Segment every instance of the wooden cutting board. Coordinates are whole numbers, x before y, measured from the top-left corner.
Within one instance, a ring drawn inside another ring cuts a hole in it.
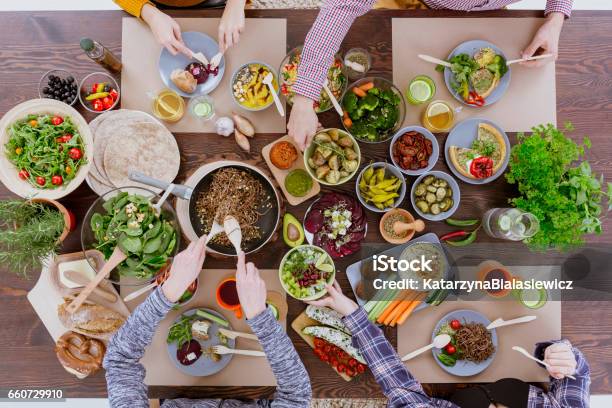
[[[45,262],[38,281],[34,287],[28,293],[27,297],[32,306],[55,342],[68,330],[61,322],[58,316],[57,309],[60,304],[64,303],[63,297],[79,291],[79,288],[73,289],[64,288],[58,285],[56,275],[58,270],[57,265],[62,262],[72,261],[84,258],[83,252],[78,252],[74,253],[60,255]],[[127,318],[130,313],[127,307],[111,283],[107,281],[103,281],[99,286],[116,295],[117,299],[113,304],[92,293],[88,300],[109,308],[119,313]],[[87,254],[97,251],[89,250]],[[98,267],[104,266],[99,263]]]
[[[314,350],[314,336],[306,335],[302,331],[305,327],[312,326],[320,326],[320,323],[308,317],[304,311],[292,322],[291,326],[304,341]],[[336,369],[329,365],[330,369],[332,369],[346,381],[351,381],[353,377],[350,377],[344,373],[339,373]]]
[[[296,151],[298,152],[298,156],[292,167],[286,170],[283,170],[273,165],[270,159],[270,151],[275,144],[281,141],[287,141],[293,143],[293,139],[287,135],[263,147],[261,153],[272,174],[276,180],[288,203],[293,206],[296,206],[319,194],[321,187],[317,180],[313,179],[313,185],[310,191],[303,197],[295,197],[288,192],[285,187],[285,179],[289,172],[296,169],[301,169],[306,171],[306,169],[302,152],[296,146]]]

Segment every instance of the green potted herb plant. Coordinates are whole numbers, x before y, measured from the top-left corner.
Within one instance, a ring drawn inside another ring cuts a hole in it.
[[[607,197],[607,211],[612,210],[612,183],[608,182],[606,187],[603,176],[597,177],[592,171],[588,161],[584,160],[585,150],[591,147],[591,141],[585,137],[580,145],[564,134],[573,130],[571,123],[567,123],[562,131],[551,124],[534,127],[531,134],[518,134],[518,144],[512,147],[508,172],[506,176],[509,183],[517,185],[520,196],[510,199],[510,203],[520,209],[534,214],[539,220],[540,232],[525,241],[533,249],[545,250],[551,248],[563,250],[582,245],[586,234],[600,234],[602,230],[602,219],[605,212],[601,202]]]
[[[49,255],[54,255],[68,234],[75,226],[74,217],[64,206],[54,200],[38,199],[31,200],[0,200],[0,265],[19,276],[27,278],[29,271],[40,268],[45,258]]]

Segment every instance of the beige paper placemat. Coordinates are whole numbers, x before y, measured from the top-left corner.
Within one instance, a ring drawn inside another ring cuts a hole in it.
[[[451,51],[459,44],[469,40],[480,39],[489,41],[501,48],[508,59],[520,58],[520,51],[529,44],[534,34],[543,22],[543,18],[393,18],[392,23],[393,82],[405,93],[411,79],[420,74],[428,75],[435,81],[437,90],[434,98],[450,101],[456,106],[460,106],[460,101],[455,100],[446,87],[443,74],[435,71],[435,65],[421,60],[416,55],[423,54],[446,59]],[[458,121],[471,117],[480,117],[494,121],[506,131],[511,132],[528,131],[535,125],[549,123],[556,124],[556,105],[555,64],[551,62],[540,68],[527,68],[516,64],[511,66],[511,79],[509,88],[502,98],[491,106],[480,108],[465,107],[458,116]],[[407,112],[404,126],[419,124],[424,105],[407,105]]]
[[[445,301],[439,306],[426,308],[415,313],[402,325],[398,327],[398,354],[402,356],[431,342],[432,331],[439,320],[447,314],[455,310],[468,309],[480,312],[491,321],[501,317],[506,320],[527,315],[536,315],[537,319],[527,323],[497,328],[498,347],[493,361],[490,366],[478,375],[469,377],[459,377],[449,374],[436,363],[431,352],[427,352],[405,363],[409,371],[422,383],[492,382],[504,378],[511,377],[530,382],[547,382],[549,378],[546,370],[512,350],[512,346],[520,346],[531,352],[537,343],[561,338],[561,301],[548,301],[542,308],[534,310],[525,307],[511,296],[503,300],[463,301]],[[545,266],[537,267],[509,267],[511,272],[527,279],[532,277],[543,280],[543,275],[552,276],[553,268]],[[470,268],[461,271],[461,280],[470,280],[477,270]]]
[[[228,320],[235,331],[252,332],[245,320],[238,320],[232,312],[223,309],[216,304],[215,295],[217,286],[222,280],[235,274],[235,270],[214,270],[208,269],[201,272],[199,279],[199,288],[195,298],[187,305],[179,310],[172,310],[160,324],[156,331],[152,342],[146,349],[145,355],[140,361],[146,369],[145,383],[150,386],[276,386],[276,381],[266,358],[234,355],[228,366],[218,373],[205,377],[196,377],[190,376],[177,369],[168,356],[166,338],[170,326],[180,313],[193,308],[205,307],[213,309],[220,313]],[[262,277],[266,283],[267,290],[279,292],[285,298],[286,296],[278,278],[278,270],[274,269],[259,270]],[[237,338],[236,343],[236,348],[261,350],[259,343],[254,341]],[[142,296],[128,303],[129,310],[133,310],[146,296]],[[122,298],[133,290],[123,286],[122,291]],[[281,324],[286,330],[286,320],[282,320]]]
[[[285,118],[280,116],[273,105],[263,111],[251,112],[244,110],[235,103],[232,97],[230,83],[234,71],[244,63],[255,61],[265,62],[277,70],[286,53],[286,19],[246,19],[246,28],[240,39],[240,43],[225,54],[226,64],[224,75],[220,85],[209,95],[213,98],[217,117],[231,115],[232,110],[252,120],[258,133],[284,133],[286,129]],[[155,92],[165,87],[159,75],[158,63],[161,47],[155,40],[147,25],[135,18],[127,17],[122,20],[122,57],[123,67],[122,71],[121,104],[122,108],[151,112],[151,101],[145,92],[151,91]],[[206,122],[196,119],[187,112],[181,121],[174,123],[165,123],[171,132],[190,132],[209,133],[214,132],[214,120]],[[200,31],[216,39],[219,18],[176,18],[183,31]]]

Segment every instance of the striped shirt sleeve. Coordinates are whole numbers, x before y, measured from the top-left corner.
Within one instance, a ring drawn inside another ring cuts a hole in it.
[[[376,0],[325,0],[314,23],[306,38],[298,71],[298,78],[292,89],[298,94],[317,101],[329,68],[333,62],[335,53],[337,53],[344,38],[356,18],[368,12],[373,6]]]

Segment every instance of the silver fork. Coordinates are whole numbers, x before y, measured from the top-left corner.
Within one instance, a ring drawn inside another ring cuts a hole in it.
[[[227,354],[236,354],[241,355],[261,357],[265,357],[265,353],[262,351],[252,350],[248,350],[232,349],[222,345],[215,345],[217,346],[212,346],[211,351],[216,354],[222,355]]]

